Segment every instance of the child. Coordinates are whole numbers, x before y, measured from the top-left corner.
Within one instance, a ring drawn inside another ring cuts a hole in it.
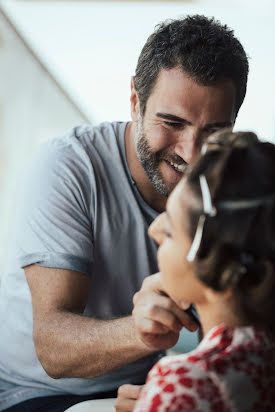
[[[275,148],[273,144],[260,142],[253,133],[234,133],[224,131],[211,136],[203,146],[201,155],[169,197],[166,211],[151,224],[150,233],[159,245],[158,258],[161,280],[168,295],[177,302],[182,301],[194,303],[199,315],[204,336],[197,349],[187,354],[164,358],[157,363],[150,372],[135,407],[134,412],[174,411],[187,412],[275,411],[275,345],[274,336],[275,314]]]

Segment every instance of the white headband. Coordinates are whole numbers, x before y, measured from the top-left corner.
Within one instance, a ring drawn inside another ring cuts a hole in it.
[[[188,262],[192,262],[195,258],[200,246],[202,238],[205,221],[207,216],[216,216],[217,210],[213,205],[209,188],[207,181],[204,175],[200,175],[199,178],[201,191],[202,195],[203,209],[203,214],[200,215],[195,235],[191,246],[186,258]],[[248,209],[257,207],[263,205],[274,204],[275,200],[275,193],[270,195],[266,195],[258,198],[251,199],[227,200],[218,202],[217,205],[218,210],[236,210]]]
[[[199,220],[195,235],[191,246],[187,256],[187,261],[192,262],[195,258],[201,243],[203,231],[205,220],[207,215],[210,216],[214,216],[218,213],[212,203],[211,196],[208,184],[206,179],[204,175],[200,175],[199,178],[202,195],[203,207],[203,214],[201,214]]]

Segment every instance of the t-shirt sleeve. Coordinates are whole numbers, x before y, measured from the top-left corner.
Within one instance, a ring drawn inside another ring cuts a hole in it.
[[[72,270],[87,274],[91,274],[94,244],[93,239],[93,210],[94,196],[96,192],[93,168],[86,153],[81,147],[78,141],[69,143],[57,139],[46,143],[42,146],[28,168],[27,172],[21,183],[21,188],[17,206],[16,229],[16,247],[17,257],[22,268],[31,264],[36,264],[46,267],[51,267]]]
[[[217,386],[206,371],[194,364],[190,364],[177,360],[176,357],[166,357],[159,361],[152,369],[149,374],[145,385],[141,392],[135,407],[134,412],[203,412],[230,412]]]

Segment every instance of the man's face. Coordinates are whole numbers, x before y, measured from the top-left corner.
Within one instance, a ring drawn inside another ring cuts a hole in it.
[[[204,86],[197,83],[179,68],[161,71],[152,92],[147,101],[145,115],[138,117],[135,141],[137,156],[156,191],[165,196],[170,193],[182,177],[188,164],[192,162],[201,146],[208,135],[221,128],[233,126],[235,118],[235,88],[231,80],[223,80],[212,86]]]

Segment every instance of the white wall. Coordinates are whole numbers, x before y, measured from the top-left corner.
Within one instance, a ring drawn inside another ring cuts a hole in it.
[[[0,36],[1,40],[0,49],[0,172],[0,220],[1,224],[0,237],[0,276],[1,278],[2,267],[8,248],[8,242],[12,221],[13,212],[15,207],[15,197],[18,178],[28,163],[29,159],[39,143],[48,138],[62,133],[76,124],[84,122],[85,117],[70,100],[57,85],[24,43],[2,13],[0,8]]]
[[[214,16],[233,28],[250,56],[250,71],[247,96],[238,118],[236,129],[248,129],[256,131],[262,137],[275,140],[275,78],[273,73],[275,65],[275,0],[201,0],[181,2],[113,2],[45,2],[23,2],[15,3],[7,1],[14,16],[35,47],[66,85],[67,83],[92,115],[95,122],[106,120],[129,120],[129,92],[130,76],[134,74],[137,58],[146,39],[157,23],[167,18],[193,13],[198,13]]]
[[[256,131],[259,135],[275,142],[275,80],[273,72],[275,65],[275,4],[274,0],[201,0],[186,2],[128,2],[48,2],[18,2],[11,0],[0,0],[0,2],[45,64],[69,93],[95,123],[106,120],[126,120],[130,118],[129,107],[129,95],[130,77],[134,74],[137,58],[144,43],[156,24],[165,19],[193,13],[199,13],[214,16],[234,29],[250,56],[250,71],[247,97],[238,117],[236,129],[248,129]],[[85,120],[25,48],[12,31],[8,29],[2,18],[0,24],[0,107],[0,219],[1,223],[0,240],[0,272],[2,259],[6,252],[7,240],[12,217],[13,202],[17,176],[39,141],[52,137]]]

